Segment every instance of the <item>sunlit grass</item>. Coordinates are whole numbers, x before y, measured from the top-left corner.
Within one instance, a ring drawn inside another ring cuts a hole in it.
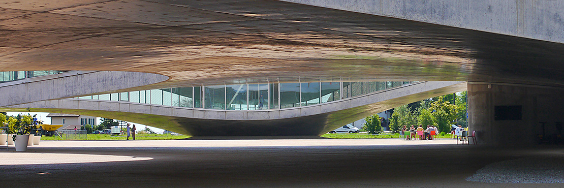
[[[64,139],[66,138],[63,134],[62,138],[58,136],[42,136],[41,140],[122,140],[126,140],[126,135],[110,136],[112,135],[104,134],[88,134],[85,139],[84,138],[84,136],[83,136],[76,139],[69,138],[71,139]],[[182,135],[160,134],[137,134],[136,137],[137,140],[168,140],[183,139],[190,138],[190,136]],[[132,137],[129,138],[132,139]]]

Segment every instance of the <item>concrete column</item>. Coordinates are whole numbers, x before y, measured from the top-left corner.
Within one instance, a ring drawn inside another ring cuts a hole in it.
[[[487,84],[467,84],[468,92],[469,133],[475,130],[477,134],[478,143],[501,145],[532,145],[537,144],[542,140],[538,139],[542,136],[544,141],[548,143],[555,143],[558,139],[558,135],[563,134],[557,128],[557,124],[561,125],[564,120],[564,99],[560,96],[564,96],[564,88],[559,88],[509,85]],[[519,112],[511,112],[520,108],[521,118],[517,117]]]

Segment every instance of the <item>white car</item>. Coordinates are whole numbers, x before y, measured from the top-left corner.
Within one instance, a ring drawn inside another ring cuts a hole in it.
[[[348,125],[343,125],[345,126],[341,127],[329,132],[330,133],[358,133],[359,131],[360,130],[356,127]]]

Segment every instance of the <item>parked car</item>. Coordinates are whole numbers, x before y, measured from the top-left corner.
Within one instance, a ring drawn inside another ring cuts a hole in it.
[[[345,126],[341,127],[329,132],[330,133],[358,133],[359,131],[360,130],[356,127],[348,125],[343,125]]]

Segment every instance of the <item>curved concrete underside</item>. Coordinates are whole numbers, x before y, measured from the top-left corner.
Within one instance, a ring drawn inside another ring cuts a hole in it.
[[[298,76],[303,81],[323,79],[327,80],[343,78],[363,80],[465,80],[473,82],[500,82],[557,85],[564,83],[563,45],[561,44],[451,27],[276,1],[221,0],[217,1],[129,0],[120,1],[103,0],[57,1],[30,0],[25,2],[16,1],[0,4],[0,71],[47,70],[118,71],[155,73],[171,77],[169,81],[149,86],[145,89],[185,86],[257,82],[269,80],[294,81]]]
[[[141,123],[169,130],[173,130],[180,133],[198,136],[213,136],[236,135],[243,136],[268,135],[277,136],[300,135],[319,135],[356,120],[400,105],[432,97],[466,90],[466,82],[435,82],[417,83],[332,102],[309,106],[295,108],[253,111],[198,109],[114,101],[105,101],[81,99],[63,99],[37,102],[21,105],[9,106],[10,110],[16,110],[28,109],[34,111],[40,111],[72,113],[107,117]]]

